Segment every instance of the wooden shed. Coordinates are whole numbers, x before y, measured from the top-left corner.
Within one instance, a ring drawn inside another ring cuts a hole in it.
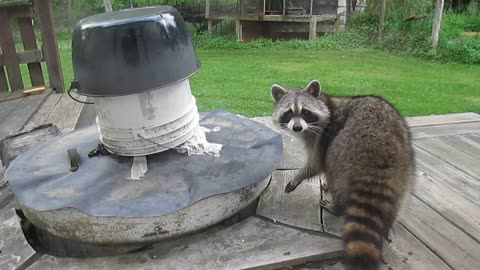
[[[315,39],[316,35],[329,32],[344,31],[346,20],[346,0],[206,0],[206,7],[205,16],[208,21],[208,28],[211,33],[213,21],[226,20],[224,19],[236,21],[236,31],[238,40],[247,41],[257,37],[278,38],[307,38],[311,40]]]

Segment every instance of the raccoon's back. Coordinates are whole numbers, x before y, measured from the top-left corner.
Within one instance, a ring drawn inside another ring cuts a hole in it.
[[[336,127],[337,132],[331,142],[327,152],[327,177],[335,179],[336,187],[344,191],[344,204],[345,225],[344,229],[345,249],[345,260],[350,269],[358,269],[365,270],[377,269],[382,256],[383,238],[388,232],[395,218],[401,199],[407,192],[413,167],[413,154],[408,127],[403,118],[388,102],[376,97],[356,97],[342,102],[337,115]]]
[[[329,145],[328,154],[334,165],[339,170],[338,166],[345,166],[344,170],[351,171],[352,175],[369,174],[373,171],[384,170],[391,168],[405,169],[409,170],[412,165],[413,159],[413,153],[410,140],[410,133],[407,125],[404,119],[391,104],[381,98],[369,96],[349,98],[348,102],[343,101],[341,106],[337,109],[340,113],[335,116],[337,118],[334,137]]]

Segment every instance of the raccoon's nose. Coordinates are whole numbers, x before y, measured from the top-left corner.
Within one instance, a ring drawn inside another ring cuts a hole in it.
[[[302,126],[299,124],[294,124],[292,128],[294,132],[298,132],[302,131]]]

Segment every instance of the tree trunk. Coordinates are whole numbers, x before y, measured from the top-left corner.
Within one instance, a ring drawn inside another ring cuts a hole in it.
[[[384,33],[384,25],[386,13],[386,0],[381,0],[380,14],[379,21],[379,34],[378,32],[379,37],[383,37]]]
[[[69,28],[71,28],[74,24],[73,18],[72,15],[72,0],[67,0],[67,23]]]
[[[105,11],[107,12],[111,12],[113,11],[112,4],[111,0],[104,0]]]
[[[444,4],[444,0],[437,0],[436,3],[436,7],[434,20],[432,30],[432,50],[435,51],[438,49],[439,34],[440,32],[442,19]]]

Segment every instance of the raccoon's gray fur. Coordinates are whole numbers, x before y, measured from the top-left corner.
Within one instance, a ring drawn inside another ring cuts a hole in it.
[[[311,81],[305,89],[288,90],[278,85],[272,85],[272,96],[276,104],[273,114],[273,120],[277,125],[294,133],[302,139],[308,152],[308,162],[287,185],[284,191],[291,192],[305,179],[325,173],[328,189],[334,200],[329,206],[326,202],[322,202],[324,208],[345,217],[344,233],[345,249],[345,261],[350,269],[366,270],[378,269],[382,257],[383,239],[388,236],[389,231],[395,219],[402,200],[410,189],[414,167],[414,160],[408,127],[404,119],[391,104],[377,96],[358,96],[348,97],[334,96],[322,93],[319,81]]]

